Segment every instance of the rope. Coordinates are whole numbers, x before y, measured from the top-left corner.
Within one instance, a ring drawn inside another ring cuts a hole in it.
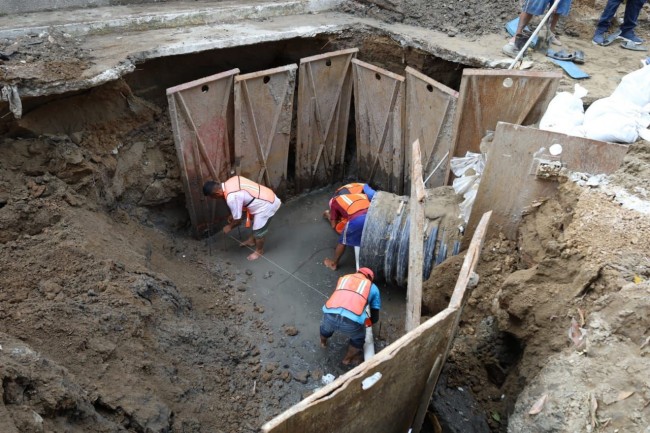
[[[276,267],[303,284],[321,295],[325,298],[329,298],[329,296],[320,291],[308,283],[297,276],[293,273],[284,268],[264,255],[259,256],[264,259],[268,262]],[[244,246],[250,250],[254,252],[256,250],[247,245],[243,245],[241,241],[229,234],[227,236],[234,240],[239,244]]]

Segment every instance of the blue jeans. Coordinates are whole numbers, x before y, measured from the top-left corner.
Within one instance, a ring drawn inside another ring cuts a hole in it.
[[[349,345],[358,349],[363,349],[366,331],[365,326],[338,314],[324,313],[320,326],[320,335],[325,338],[330,338],[336,330],[350,338]]]
[[[620,28],[621,32],[625,33],[635,28],[637,24],[637,20],[641,9],[646,0],[627,0],[624,17],[624,21]],[[608,0],[608,1],[602,13],[596,28],[596,33],[605,33],[608,29],[611,23],[611,21],[614,17],[618,8],[623,0]]]

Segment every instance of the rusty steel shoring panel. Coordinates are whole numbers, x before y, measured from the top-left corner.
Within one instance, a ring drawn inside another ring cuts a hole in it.
[[[459,93],[445,86],[410,67],[406,67],[405,73],[406,79],[406,112],[405,133],[406,143],[405,170],[405,191],[409,191],[411,157],[409,143],[419,140],[421,148],[423,175],[427,189],[445,185],[446,175],[446,166],[451,156],[452,134],[453,120]]]
[[[292,64],[281,67],[238,76],[235,80],[235,169],[238,174],[265,185],[281,195],[286,189],[287,169],[294,93],[297,65]]]
[[[379,189],[401,195],[404,191],[404,146],[402,128],[404,113],[404,77],[353,58],[353,68],[356,126],[357,166],[358,177]]]
[[[263,433],[293,433],[297,432],[316,433],[354,433],[363,432],[406,433],[419,418],[417,412],[423,399],[429,399],[426,393],[432,390],[451,346],[452,338],[456,331],[464,302],[468,298],[467,288],[470,277],[479,260],[483,239],[489,220],[489,213],[483,217],[465,257],[449,307],[423,323],[394,342],[371,358],[317,391],[302,401],[262,426]],[[381,378],[369,388],[363,390],[362,381],[376,373],[381,373]]]
[[[498,121],[531,126],[539,121],[550,101],[554,97],[562,76],[561,72],[481,70],[465,68],[463,72],[453,129],[452,150],[451,156],[465,156],[467,151],[478,152],[481,141],[488,131],[494,131]],[[446,178],[449,179],[449,165],[447,165]]]
[[[351,60],[357,56],[358,48],[352,48],[301,59],[299,71],[296,158],[296,186],[298,192],[332,183],[342,178],[352,91],[352,75]]]
[[[238,68],[167,89],[167,96],[176,150],[179,162],[186,200],[186,204],[191,220],[195,235],[199,237],[212,233],[212,225],[226,216],[226,209],[214,200],[207,200],[202,193],[202,185],[207,180],[223,181],[228,177],[231,167],[233,136],[232,121],[234,113],[232,93],[234,77],[239,73]]]
[[[627,145],[604,142],[516,125],[499,122],[496,128],[494,138],[489,147],[486,164],[479,186],[466,231],[466,236],[471,236],[482,213],[494,208],[493,222],[490,237],[501,232],[509,239],[516,240],[518,227],[524,214],[529,212],[534,202],[540,203],[555,194],[559,185],[558,177],[546,176],[542,178],[537,175],[538,167],[552,165],[572,171],[594,174],[610,174],[619,168],[629,148]],[[561,145],[561,153],[553,156],[550,152],[550,147],[555,144]]]

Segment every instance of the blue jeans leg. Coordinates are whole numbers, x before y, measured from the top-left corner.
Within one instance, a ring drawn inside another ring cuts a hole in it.
[[[336,330],[350,338],[349,344],[356,348],[362,349],[365,341],[365,326],[342,316],[338,314],[334,314],[324,313],[320,326],[320,335],[326,338],[330,338]]]
[[[596,33],[605,33],[608,29],[611,23],[611,21],[614,17],[618,8],[622,2],[622,0],[608,0],[608,1],[602,13],[596,28]]]
[[[624,33],[635,28],[637,24],[637,20],[645,0],[627,0],[624,17],[624,21],[620,28],[621,32]]]

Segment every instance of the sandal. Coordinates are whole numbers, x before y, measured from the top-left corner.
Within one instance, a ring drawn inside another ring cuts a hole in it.
[[[621,33],[620,29],[604,38],[604,42],[600,45],[604,46],[607,46],[611,44],[620,37]]]
[[[546,56],[558,60],[569,61],[573,61],[575,57],[575,53],[570,53],[564,50],[556,51],[549,49],[548,48]]]
[[[621,47],[625,49],[636,51],[647,51],[648,49],[647,47],[637,44],[631,41],[628,40],[622,43],[621,42]]]
[[[574,53],[574,55],[573,62],[577,64],[584,64],[585,60],[585,54],[584,52],[580,50],[576,50]]]

